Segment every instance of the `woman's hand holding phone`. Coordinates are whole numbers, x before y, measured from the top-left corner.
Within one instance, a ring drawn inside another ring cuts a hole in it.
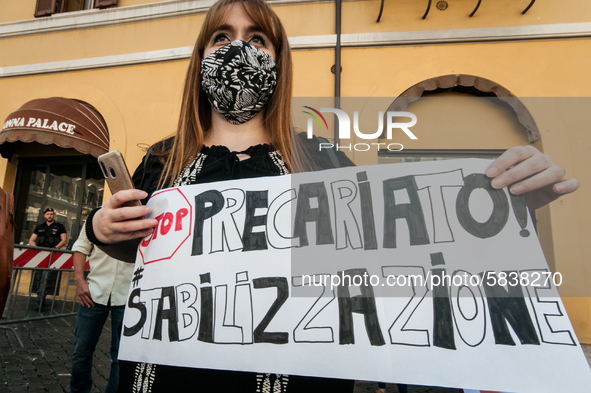
[[[106,244],[110,244],[133,239],[141,238],[152,234],[153,228],[157,226],[158,220],[144,218],[151,212],[151,208],[147,206],[123,206],[131,201],[144,199],[148,196],[145,191],[134,189],[130,189],[117,192],[110,198],[105,203],[101,209],[94,215],[92,224],[94,233],[98,240]]]
[[[149,207],[141,205],[140,201],[148,196],[145,191],[134,189],[134,185],[123,156],[119,151],[115,150],[97,157],[99,164],[113,195],[93,217],[92,226],[94,234],[99,241],[105,244],[110,244],[144,237],[152,234],[152,228],[158,224],[158,220],[144,218],[152,211]]]

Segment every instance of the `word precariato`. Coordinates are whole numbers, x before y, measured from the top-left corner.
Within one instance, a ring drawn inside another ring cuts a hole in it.
[[[164,245],[166,235],[174,226],[174,231],[188,230],[187,226],[192,222],[192,257],[206,253],[265,250],[271,248],[280,249],[318,245],[333,245],[337,250],[350,249],[377,250],[381,239],[381,248],[397,248],[398,235],[396,221],[403,220],[408,228],[410,246],[417,246],[436,243],[454,237],[443,209],[438,209],[441,213],[432,215],[432,223],[427,223],[425,211],[437,211],[434,207],[445,206],[445,197],[441,190],[445,187],[460,187],[455,201],[456,209],[456,219],[464,230],[474,237],[483,239],[495,236],[502,231],[509,219],[512,205],[517,220],[523,228],[527,222],[527,208],[522,198],[507,195],[503,190],[492,189],[488,178],[483,174],[472,174],[465,177],[458,171],[422,175],[415,175],[386,179],[381,182],[382,192],[380,196],[384,209],[382,233],[378,233],[374,211],[374,200],[366,172],[357,172],[357,183],[347,180],[325,181],[299,184],[297,188],[288,189],[270,201],[267,191],[245,191],[235,188],[222,191],[208,190],[194,196],[194,217],[188,217],[189,209],[182,207],[174,211],[162,213],[157,218],[161,219],[152,236],[142,242],[142,247],[148,246],[152,240],[161,239]],[[475,189],[484,189],[488,194],[493,205],[490,217],[484,223],[475,219],[468,202]],[[281,215],[282,210],[295,205],[295,212],[290,228],[276,224],[276,217]],[[431,195],[428,206],[422,205],[418,190],[430,187]],[[409,199],[406,203],[397,202],[395,193],[399,191],[405,192]],[[316,229],[314,239],[309,239],[308,225],[313,225]],[[430,238],[427,225],[432,225],[439,230]],[[353,204],[360,204],[359,214],[348,207]],[[237,222],[237,213],[242,210],[243,222]],[[524,229],[520,234],[526,238],[530,233]],[[205,243],[206,234],[213,241]],[[212,225],[204,225],[207,220]],[[332,210],[329,198],[334,206]]]

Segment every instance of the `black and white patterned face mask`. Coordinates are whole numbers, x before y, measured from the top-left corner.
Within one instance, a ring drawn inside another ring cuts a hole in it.
[[[206,94],[210,103],[230,124],[242,124],[250,120],[263,109],[272,95],[276,86],[277,74],[276,64],[273,58],[268,54],[246,42],[237,40],[215,51],[202,60],[201,68],[202,88]]]

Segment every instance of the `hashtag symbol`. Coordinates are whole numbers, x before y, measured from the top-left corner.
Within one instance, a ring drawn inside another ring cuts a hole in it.
[[[135,270],[134,275],[132,280],[134,289],[138,284],[140,279],[144,277],[143,276],[141,273],[143,273],[144,270],[143,267],[139,267],[139,268]]]

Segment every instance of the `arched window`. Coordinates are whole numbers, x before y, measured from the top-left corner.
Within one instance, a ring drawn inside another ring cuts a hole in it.
[[[408,89],[391,104],[387,111],[405,111],[413,113],[417,118],[417,124],[411,129],[419,138],[414,141],[406,140],[402,151],[379,150],[378,162],[385,163],[474,157],[485,158],[494,158],[512,146],[534,143],[541,137],[533,117],[521,101],[506,89],[494,82],[487,79],[469,75],[447,75],[426,80],[415,85]]]

